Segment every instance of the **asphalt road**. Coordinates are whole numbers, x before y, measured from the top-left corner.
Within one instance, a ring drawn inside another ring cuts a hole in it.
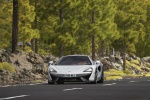
[[[66,83],[61,85],[57,84],[56,85],[40,84],[21,85],[15,86],[10,86],[0,87],[0,100],[150,100],[150,78],[135,78],[133,79],[126,79],[114,81],[106,81],[102,84],[95,84],[75,83]]]

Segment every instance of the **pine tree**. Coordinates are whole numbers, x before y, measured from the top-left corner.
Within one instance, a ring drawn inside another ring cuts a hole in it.
[[[12,30],[12,52],[14,53],[15,52],[17,48],[18,38],[18,0],[13,0],[13,17]]]
[[[125,43],[127,47],[127,52],[130,53],[135,53],[136,51],[135,46],[138,42],[139,37],[143,37],[145,33],[144,31],[144,27],[143,22],[147,21],[146,20],[146,10],[143,8],[144,6],[142,2],[141,0],[141,2],[136,0],[118,0],[120,1],[116,1],[117,6],[118,4],[118,9],[117,13],[115,17],[115,23],[116,21],[118,28],[119,33],[120,31],[121,38],[117,41],[115,42],[120,43]]]
[[[34,38],[38,38],[40,37],[39,34],[39,30],[33,28],[32,23],[34,22],[35,16],[35,7],[31,5],[30,4],[29,0],[20,0],[19,3],[19,8],[20,6],[19,11],[19,16],[20,14],[19,19],[19,40],[24,43],[29,42]]]
[[[0,3],[0,10],[1,8],[0,13],[0,27],[1,25],[0,30],[0,38],[1,36],[0,43],[0,48],[5,48],[3,49],[10,48],[11,39],[12,23],[11,25],[12,21],[12,16],[9,15],[12,15],[12,9],[13,5],[12,1],[9,1],[9,2],[5,0],[1,0]]]
[[[146,33],[142,33],[141,31],[139,38],[139,40],[136,46],[136,52],[137,50],[136,54],[137,56],[142,57],[149,55],[150,55],[150,51],[149,53],[150,47],[150,11],[149,13],[150,7],[150,1],[146,0],[143,1],[145,2],[141,1],[137,1],[140,3],[142,4],[140,5],[144,5],[143,8],[144,9],[146,10],[146,17],[145,15],[146,19],[146,22],[143,22],[143,20],[140,21],[144,24],[145,32]]]
[[[119,38],[119,34],[117,30],[117,26],[114,22],[114,18],[116,13],[116,6],[113,1],[114,0],[106,0],[108,1],[102,0],[92,0],[92,1],[90,0],[89,3],[89,15],[93,13],[94,12],[95,19],[94,24],[89,24],[90,29],[89,32],[88,30],[89,34],[94,34],[96,38],[95,40],[96,46],[96,51],[98,54],[98,50],[101,49],[103,54],[104,47],[105,49],[109,43]],[[101,44],[100,46],[100,43],[105,43],[105,44]],[[103,46],[105,45],[105,47]],[[103,42],[104,41],[106,42]]]

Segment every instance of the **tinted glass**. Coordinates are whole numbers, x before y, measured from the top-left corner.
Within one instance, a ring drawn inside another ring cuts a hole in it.
[[[58,64],[56,65],[91,65],[91,63],[90,59],[86,56],[67,56],[65,57],[64,57],[56,63]]]

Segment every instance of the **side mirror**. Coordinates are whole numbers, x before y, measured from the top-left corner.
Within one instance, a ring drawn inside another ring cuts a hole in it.
[[[96,65],[98,65],[103,66],[103,65],[100,61],[96,61]]]
[[[99,65],[102,63],[100,61],[96,61],[96,64]]]
[[[53,61],[49,61],[48,66],[53,64],[54,62]]]

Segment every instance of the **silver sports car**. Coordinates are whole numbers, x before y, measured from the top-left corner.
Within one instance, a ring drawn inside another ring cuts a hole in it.
[[[104,79],[104,77],[103,64],[99,61],[92,61],[92,60],[89,56],[85,55],[67,55],[69,56],[64,56],[60,58],[57,62],[53,63],[53,61],[51,61],[49,62],[48,73],[48,83],[51,84],[57,83],[59,84],[63,84],[65,82],[76,81],[80,82],[80,81],[84,82],[88,82],[96,84],[97,83],[103,83]]]

